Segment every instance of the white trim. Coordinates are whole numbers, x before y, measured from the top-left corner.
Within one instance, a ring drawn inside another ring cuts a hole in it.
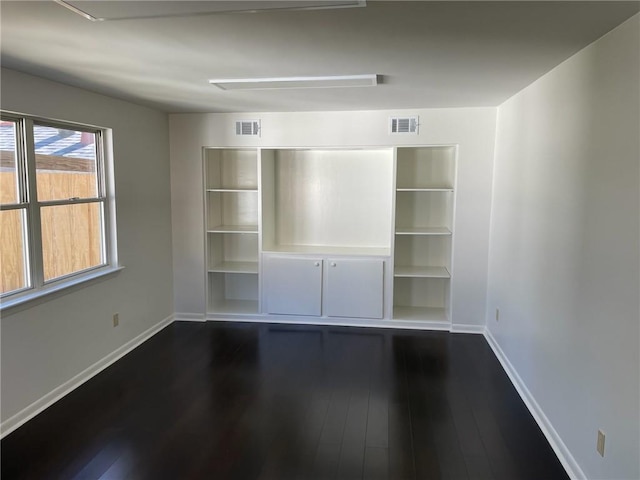
[[[451,333],[458,333],[479,334],[484,334],[486,329],[487,328],[483,325],[459,324],[452,324],[450,329]]]
[[[192,313],[175,313],[174,316],[174,321],[185,321],[200,322],[204,322],[206,321],[205,316],[204,314]]]
[[[158,323],[124,344],[106,356],[48,393],[5,421],[0,424],[0,438],[3,438],[43,411],[50,406],[111,365],[170,324],[174,322],[174,315],[170,315]]]
[[[430,331],[449,331],[451,326],[449,322],[441,322],[410,320],[367,319],[349,318],[314,317],[296,316],[262,315],[236,317],[232,316],[208,314],[206,318],[208,321],[225,322],[238,322],[261,323],[313,325],[380,328],[403,329]]]
[[[64,281],[48,284],[41,288],[25,290],[23,294],[13,296],[0,300],[0,311],[4,311],[61,291],[110,275],[120,272],[126,267],[122,266],[117,266],[113,267],[108,265],[88,270],[83,274],[66,277]]]
[[[547,439],[570,478],[583,480],[587,478],[577,462],[546,415],[529,390],[493,336],[488,328],[483,332],[486,339],[518,393]]]
[[[411,320],[368,319],[292,316],[270,315],[255,314],[238,316],[217,314],[208,314],[205,321],[229,322],[269,323],[284,324],[319,325],[357,327],[390,328],[431,331],[447,331],[453,333],[484,334],[485,330],[485,325],[452,325],[448,322],[442,322]],[[195,314],[176,314],[175,320],[202,321],[204,316]]]

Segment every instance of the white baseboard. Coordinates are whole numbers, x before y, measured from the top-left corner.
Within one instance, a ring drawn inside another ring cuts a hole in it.
[[[166,318],[126,343],[69,380],[65,382],[16,414],[6,420],[0,424],[0,439],[9,434],[84,383],[111,365],[170,324],[174,321],[174,314]]]
[[[480,334],[485,334],[485,325],[478,325],[456,324],[452,324],[450,331],[453,333],[457,333]]]
[[[586,479],[586,476],[542,409],[533,396],[489,330],[485,329],[484,336],[525,404],[550,444],[556,455],[565,469],[570,478],[579,480]]]
[[[183,313],[176,312],[174,315],[174,321],[185,321],[202,322],[206,321],[205,315],[196,313],[187,313],[181,312]]]
[[[246,316],[238,317],[228,316],[210,315],[205,318],[209,321],[222,322],[240,322],[257,323],[288,324],[348,327],[362,327],[419,330],[430,331],[450,331],[451,325],[447,322],[390,320],[380,319],[362,319],[354,318],[350,319],[325,317],[283,316],[272,315],[266,316],[262,315],[250,317]]]

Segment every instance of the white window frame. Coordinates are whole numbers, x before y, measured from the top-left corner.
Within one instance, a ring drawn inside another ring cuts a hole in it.
[[[115,207],[115,189],[113,177],[113,160],[111,144],[111,130],[96,126],[49,119],[0,110],[2,120],[16,122],[16,170],[18,186],[18,194],[17,203],[0,205],[0,210],[22,210],[25,244],[25,270],[28,281],[27,287],[0,294],[0,311],[118,271],[122,269],[118,264]],[[97,190],[95,197],[38,201],[37,192],[36,165],[34,131],[35,125],[85,132],[95,134]],[[82,204],[100,203],[102,207],[102,264],[45,281],[44,275],[43,246],[41,226],[41,212],[43,208],[52,206]]]

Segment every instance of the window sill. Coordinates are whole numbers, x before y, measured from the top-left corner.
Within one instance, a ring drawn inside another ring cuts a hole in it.
[[[72,278],[60,283],[46,286],[36,291],[31,291],[15,297],[0,300],[0,311],[4,312],[10,309],[28,304],[42,298],[83,284],[88,283],[101,278],[118,273],[126,267],[121,266],[115,267],[108,267],[81,276],[77,278]]]

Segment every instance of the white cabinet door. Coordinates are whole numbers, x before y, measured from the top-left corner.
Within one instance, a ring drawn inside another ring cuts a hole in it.
[[[265,312],[273,314],[283,314],[317,316],[321,316],[322,274],[322,267],[323,263],[321,258],[301,258],[270,256],[264,258],[263,275],[264,301],[266,305]]]
[[[324,311],[326,316],[341,317],[372,318],[383,318],[383,293],[384,261],[380,259],[329,259],[325,266],[327,278],[324,299]]]

